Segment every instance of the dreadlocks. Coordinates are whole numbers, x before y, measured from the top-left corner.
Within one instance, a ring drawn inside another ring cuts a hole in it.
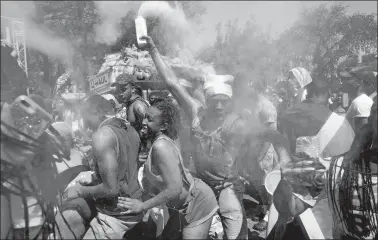
[[[330,190],[330,196],[331,206],[335,212],[336,222],[345,222],[346,229],[342,229],[348,234],[351,234],[359,238],[371,236],[376,236],[378,232],[378,220],[377,216],[378,212],[377,195],[377,181],[378,176],[377,172],[372,172],[370,165],[372,159],[377,157],[377,153],[376,149],[371,149],[373,145],[373,133],[371,126],[366,126],[367,131],[361,131],[366,134],[364,143],[359,150],[360,154],[348,164],[341,165],[340,161],[344,156],[334,157],[331,162],[330,168],[328,172],[328,187]],[[376,102],[375,102],[371,115],[377,116]],[[370,124],[375,124],[369,120]]]
[[[160,101],[152,105],[161,111],[163,120],[168,126],[167,133],[166,131],[167,136],[174,140],[177,139],[178,135],[181,125],[180,116],[180,112],[178,108],[170,101],[168,100],[163,100],[165,101]]]

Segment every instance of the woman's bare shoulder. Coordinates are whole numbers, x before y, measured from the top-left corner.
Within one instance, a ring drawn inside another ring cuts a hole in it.
[[[155,141],[152,147],[151,153],[152,155],[152,157],[164,158],[171,157],[174,155],[172,154],[176,155],[176,151],[174,145],[174,143],[166,139],[162,138],[160,138]]]

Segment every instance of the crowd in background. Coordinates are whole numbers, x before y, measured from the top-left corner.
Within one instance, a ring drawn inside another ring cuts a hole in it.
[[[136,234],[138,239],[205,239],[209,238],[248,239],[247,215],[253,210],[256,224],[252,228],[260,232],[266,231],[266,239],[291,239],[287,230],[290,225],[307,224],[299,216],[310,208],[325,239],[375,239],[378,231],[377,162],[377,125],[376,74],[369,67],[357,66],[342,73],[343,77],[355,89],[349,105],[341,88],[332,90],[324,76],[309,73],[305,68],[297,67],[289,71],[287,81],[280,82],[277,87],[284,100],[277,107],[253,86],[241,86],[245,91],[235,97],[233,85],[237,79],[230,75],[204,75],[195,89],[185,84],[163,60],[151,37],[145,37],[147,46],[160,77],[166,85],[167,91],[155,91],[145,98],[137,82],[126,74],[119,75],[113,85],[115,92],[101,96],[94,94],[65,104],[65,108],[53,109],[52,102],[38,95],[23,90],[19,81],[27,77],[13,68],[18,65],[2,45],[1,104],[1,238],[80,239],[108,238],[112,239],[131,238]],[[25,95],[52,116],[51,124],[37,140],[20,132],[12,113],[12,102],[21,95]],[[280,181],[272,192],[267,185],[268,174],[279,171]],[[255,203],[252,208],[244,195],[249,195]]]

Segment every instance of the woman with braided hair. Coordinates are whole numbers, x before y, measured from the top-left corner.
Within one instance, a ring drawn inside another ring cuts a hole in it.
[[[368,123],[356,137],[354,144],[349,153],[341,156],[334,157],[331,162],[327,178],[328,195],[330,202],[330,206],[334,216],[334,237],[337,238],[350,240],[355,239],[376,239],[378,230],[378,208],[377,185],[378,174],[377,169],[377,152],[378,148],[377,133],[377,100],[374,101]]]

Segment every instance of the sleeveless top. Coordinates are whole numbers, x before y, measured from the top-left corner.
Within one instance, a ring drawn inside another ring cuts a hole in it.
[[[156,175],[152,172],[159,172],[154,166],[151,161],[151,153],[154,145],[152,145],[148,155],[148,157],[144,165],[144,173],[143,171],[144,179],[143,184],[148,191],[151,196],[155,196],[164,190],[166,187],[161,175]],[[189,172],[184,166],[183,162],[182,157],[179,150],[173,141],[173,140],[166,136],[159,136],[155,141],[155,142],[160,139],[163,139],[167,141],[172,144],[178,155],[179,159],[178,165],[181,171],[182,180],[185,188],[186,186],[189,192],[193,185],[194,180],[192,176]],[[168,207],[176,208],[172,205],[172,201],[167,204]]]
[[[117,146],[116,146],[118,166],[118,182],[119,188],[118,196],[140,199],[142,194],[142,191],[139,185],[137,177],[138,173],[138,166],[137,162],[140,145],[140,141],[139,136],[135,129],[130,126],[124,120],[117,118],[111,118],[104,121],[99,128],[108,128],[113,133],[117,140]],[[117,196],[112,198],[102,198],[96,199],[96,206],[99,211],[105,214],[113,216],[120,215],[119,213],[123,211],[122,209],[118,209],[116,205],[117,203]],[[95,163],[95,171],[99,179],[102,179],[99,175],[98,165]]]
[[[193,120],[191,127],[191,139],[194,146],[193,159],[199,178],[213,188],[218,186],[222,186],[225,182],[232,182],[235,187],[241,187],[243,192],[243,184],[239,176],[240,165],[241,159],[240,159],[246,151],[241,151],[238,157],[233,158],[227,148],[229,137],[229,133],[231,128],[237,120],[241,118],[238,114],[231,114],[227,116],[223,124],[219,128],[212,132],[203,130],[200,124],[205,115],[202,108],[198,115]]]

